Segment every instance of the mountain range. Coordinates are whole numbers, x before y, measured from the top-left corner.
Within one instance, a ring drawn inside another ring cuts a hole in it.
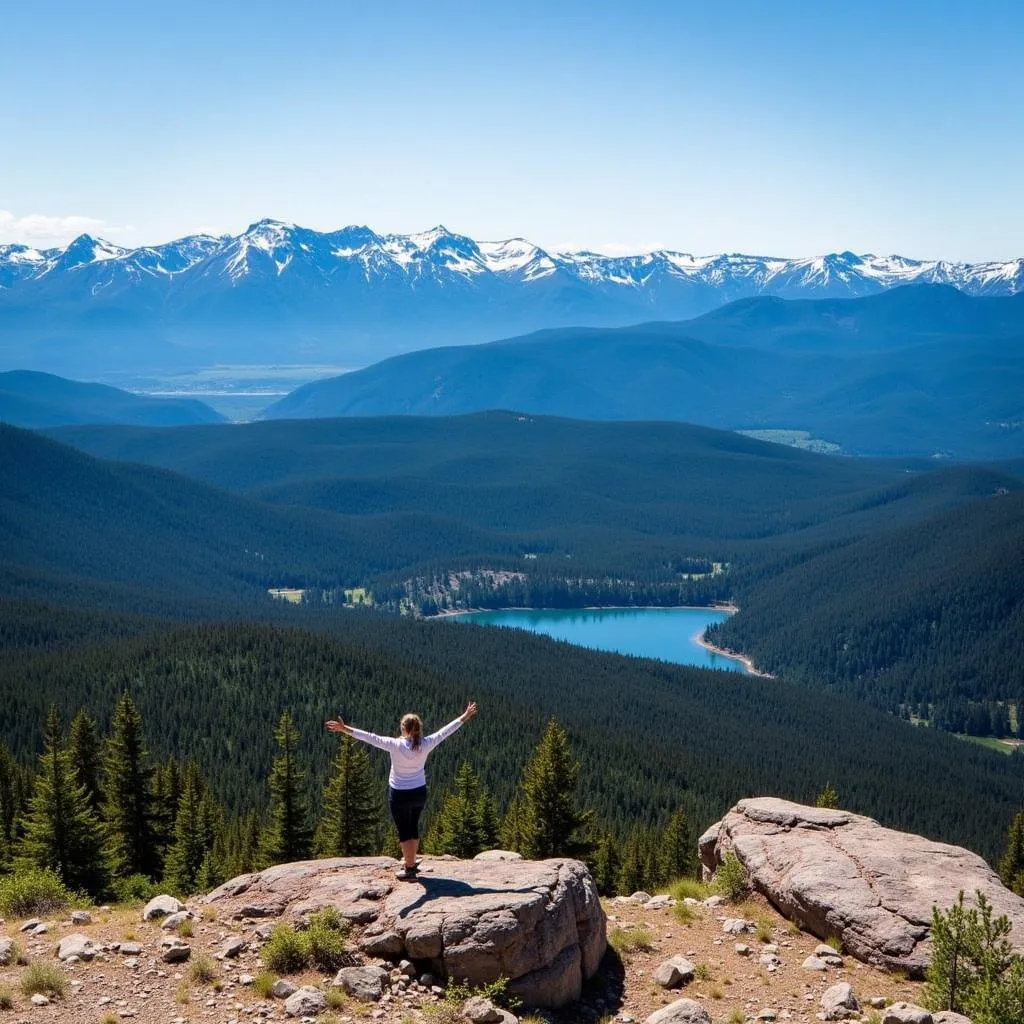
[[[846,252],[797,259],[731,254],[701,256],[666,250],[627,256],[548,251],[522,238],[480,242],[440,227],[414,235],[380,234],[360,225],[325,233],[265,218],[237,236],[194,235],[160,245],[129,249],[83,234],[64,248],[40,249],[14,244],[0,247],[0,367],[96,374],[110,369],[195,367],[221,362],[249,363],[333,361],[341,365],[365,365],[398,353],[431,346],[472,343],[560,325],[619,326],[646,320],[692,318],[735,299],[766,295],[788,298],[844,298],[874,295],[902,284],[947,284],[974,296],[1007,296],[1024,292],[1024,259],[974,264]]]

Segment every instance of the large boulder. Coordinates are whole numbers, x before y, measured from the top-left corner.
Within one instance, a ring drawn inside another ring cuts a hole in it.
[[[996,915],[1006,914],[1014,925],[1010,937],[1024,953],[1024,900],[1005,888],[983,859],[965,849],[882,827],[873,819],[840,810],[805,806],[774,798],[742,799],[724,818],[701,837],[700,856],[707,874],[733,851],[749,873],[752,883],[785,915],[820,937],[840,937],[844,949],[860,960],[920,977],[931,959],[930,930],[933,906],[950,908],[962,890],[970,902],[978,889],[992,902]]]
[[[507,976],[510,989],[530,1005],[558,1007],[579,998],[583,983],[595,973],[606,949],[605,918],[593,879],[582,862],[566,859],[539,861],[488,858],[473,860],[427,857],[415,882],[397,882],[394,861],[388,858],[336,858],[279,865],[262,872],[240,876],[207,895],[201,902],[217,904],[227,916],[304,916],[330,905],[356,924],[368,923],[357,939],[359,948],[367,955],[420,962],[434,972],[479,986]]]

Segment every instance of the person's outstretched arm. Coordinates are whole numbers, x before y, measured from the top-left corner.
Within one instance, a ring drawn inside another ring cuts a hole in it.
[[[477,704],[470,701],[462,715],[435,732],[426,737],[425,742],[430,746],[434,746],[450,736],[466,722],[470,720],[477,712]]]
[[[397,745],[399,741],[395,738],[382,736],[355,728],[339,717],[337,720],[329,720],[325,724],[328,731],[345,733],[355,739],[381,749],[388,750]]]

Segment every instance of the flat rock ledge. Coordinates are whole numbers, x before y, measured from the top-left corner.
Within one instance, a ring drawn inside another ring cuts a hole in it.
[[[965,849],[882,827],[873,819],[844,811],[805,806],[774,798],[744,799],[700,838],[700,858],[708,875],[733,851],[749,873],[752,884],[784,914],[820,938],[840,938],[846,951],[862,961],[921,977],[931,957],[930,933],[933,904],[945,910],[955,902],[961,889],[971,904],[978,889],[992,902],[996,916],[1004,914],[1014,923],[1010,938],[1024,953],[1024,900],[1007,890],[982,858]]]
[[[300,918],[329,906],[358,926],[356,942],[361,953],[395,961],[406,958],[433,972],[472,984],[485,984],[505,975],[512,990],[531,1006],[558,1007],[579,999],[583,983],[595,973],[606,950],[606,921],[594,881],[584,864],[574,860],[457,859],[424,857],[417,881],[400,883],[395,877],[397,862],[389,858],[335,858],[278,865],[261,872],[239,876],[205,896],[200,902],[219,905],[221,912],[238,917]]]

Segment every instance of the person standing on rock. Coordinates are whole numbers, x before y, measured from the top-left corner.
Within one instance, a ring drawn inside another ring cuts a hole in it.
[[[462,715],[430,735],[423,737],[421,720],[418,715],[410,713],[401,717],[399,737],[386,737],[355,728],[341,719],[326,721],[328,731],[345,733],[355,739],[388,752],[391,759],[388,796],[389,807],[397,830],[404,863],[396,876],[402,880],[410,880],[416,877],[418,870],[419,820],[427,798],[425,763],[430,752],[476,714],[478,705],[470,701]]]

